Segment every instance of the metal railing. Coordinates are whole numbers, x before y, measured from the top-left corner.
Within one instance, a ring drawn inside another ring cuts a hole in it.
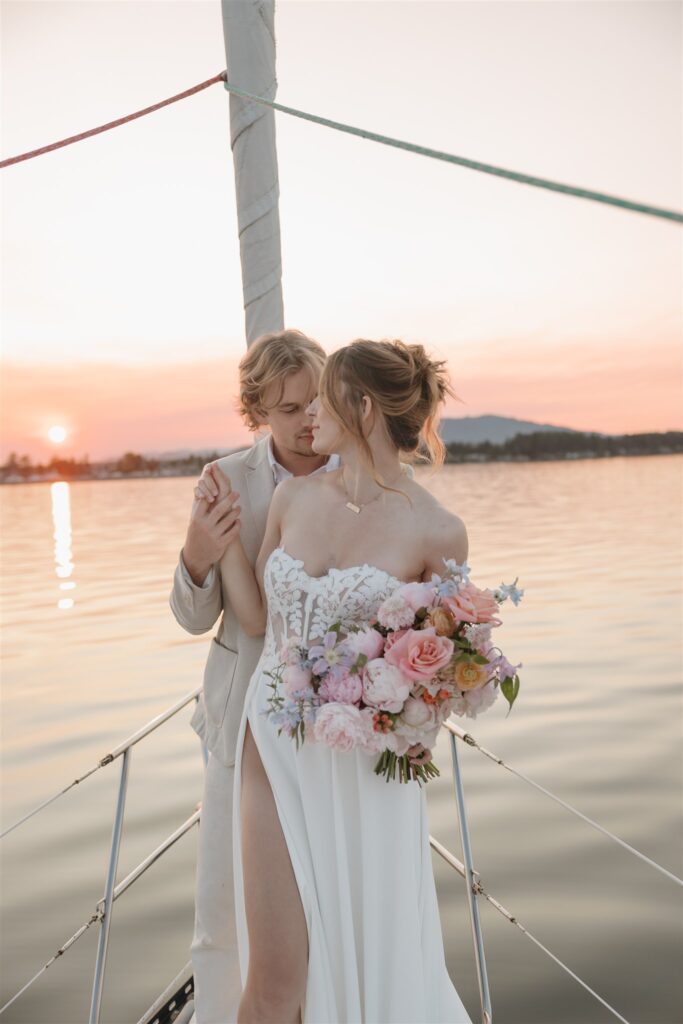
[[[92,989],[89,1024],[99,1024],[113,907],[115,901],[169,849],[200,820],[201,812],[199,808],[167,837],[117,885],[116,876],[121,840],[132,748],[194,700],[200,700],[202,687],[198,687],[138,730],[99,760],[97,764],[7,828],[0,836],[4,837],[95,772],[122,757],[121,769],[105,884],[105,891],[91,916],[57,951],[43,966],[0,1010],[1,1015],[61,956],[94,924],[100,922],[100,931]],[[449,733],[452,757],[454,792],[458,816],[463,856],[462,863],[430,833],[430,845],[465,881],[477,973],[482,1024],[492,1024],[493,1016],[477,897],[482,897],[517,928],[624,1024],[628,1024],[625,1018],[523,926],[520,921],[485,889],[478,873],[474,868],[465,803],[462,773],[459,762],[456,739],[477,750],[581,819],[681,886],[683,880],[654,861],[478,743],[474,737],[449,719],[442,725]],[[208,762],[208,748],[202,743],[204,765]]]
[[[4,837],[99,769],[112,763],[121,756],[121,768],[105,883],[104,895],[98,902],[94,913],[57,951],[43,966],[0,1010],[1,1015],[61,956],[95,923],[100,922],[100,928],[88,1024],[99,1024],[113,907],[115,900],[127,890],[139,877],[200,820],[200,810],[196,811],[141,862],[117,885],[116,877],[122,834],[132,748],[180,711],[190,702],[199,700],[202,690],[200,686],[143,726],[99,760],[97,765],[87,771],[57,793],[40,804],[0,834],[0,839]],[[208,750],[202,742],[204,765],[208,760]]]

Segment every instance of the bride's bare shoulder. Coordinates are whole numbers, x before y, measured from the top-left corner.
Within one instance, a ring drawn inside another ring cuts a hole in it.
[[[280,504],[284,506],[290,505],[300,500],[309,501],[314,493],[319,497],[330,487],[332,477],[336,476],[337,471],[331,471],[326,473],[288,478],[278,483],[275,489],[273,500],[277,499]]]
[[[460,564],[466,561],[469,549],[469,543],[466,525],[462,517],[446,508],[430,491],[416,481],[410,481],[415,490],[416,498],[415,510],[420,527],[425,563],[438,573],[443,567],[442,558],[453,558]]]

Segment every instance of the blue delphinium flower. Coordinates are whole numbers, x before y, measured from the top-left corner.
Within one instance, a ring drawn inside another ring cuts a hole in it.
[[[524,594],[524,589],[515,586],[519,577],[516,577],[514,582],[510,585],[502,584],[494,590],[494,597],[498,603],[501,603],[509,597],[515,605],[518,605],[522,595]]]

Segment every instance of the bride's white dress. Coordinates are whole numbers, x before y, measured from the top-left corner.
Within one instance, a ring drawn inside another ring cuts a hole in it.
[[[242,873],[240,799],[242,750],[247,718],[271,785],[305,913],[309,942],[307,987],[302,1016],[303,1024],[385,1024],[472,1023],[447,971],[430,851],[425,789],[414,782],[386,781],[372,770],[377,756],[358,750],[342,753],[308,739],[300,747],[265,716],[271,680],[264,672],[278,662],[282,640],[296,634],[309,643],[322,639],[331,623],[367,620],[378,604],[403,582],[369,564],[332,570],[320,578],[307,575],[301,562],[279,547],[270,554],[263,573],[268,605],[268,618],[263,654],[250,681],[238,735],[235,767],[233,837],[236,924],[242,985],[246,982],[249,952]]]

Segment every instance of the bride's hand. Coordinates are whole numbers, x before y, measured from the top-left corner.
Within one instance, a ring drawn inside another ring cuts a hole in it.
[[[432,753],[431,749],[425,747],[421,744],[415,744],[409,748],[406,752],[409,758],[411,764],[421,765],[429,762],[432,757]]]
[[[229,493],[231,489],[231,484],[229,479],[223,472],[218,465],[218,460],[208,463],[203,468],[202,473],[194,489],[194,494],[196,499],[200,499],[205,498],[210,505],[217,498]]]

